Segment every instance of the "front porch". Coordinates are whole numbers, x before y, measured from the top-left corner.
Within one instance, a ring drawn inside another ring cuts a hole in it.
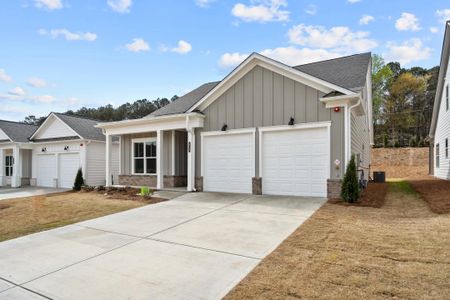
[[[28,146],[16,143],[7,143],[0,145],[0,187],[5,187],[7,186],[15,188],[28,185],[30,184],[31,172],[32,149]]]
[[[131,120],[99,124],[98,127],[102,128],[106,137],[106,185],[143,186],[159,189],[183,188],[188,191],[193,191],[195,186],[195,128],[202,127],[204,115],[196,113],[186,115],[174,115],[165,117]],[[111,153],[113,136],[119,138],[118,182],[114,182],[111,172],[112,168]]]

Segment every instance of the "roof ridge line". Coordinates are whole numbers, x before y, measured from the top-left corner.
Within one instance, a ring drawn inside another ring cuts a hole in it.
[[[300,66],[304,66],[312,64],[322,63],[323,62],[327,62],[335,60],[347,58],[351,57],[356,56],[367,54],[371,54],[373,52],[367,51],[369,52],[366,52],[354,54],[342,56],[337,57],[329,59],[317,61],[293,66],[293,68],[300,67]]]

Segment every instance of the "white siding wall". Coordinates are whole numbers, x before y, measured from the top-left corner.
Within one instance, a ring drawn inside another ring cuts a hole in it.
[[[91,142],[87,147],[87,165],[86,184],[94,186],[101,185],[105,185],[105,168],[106,160],[105,147],[105,143],[99,142]],[[112,159],[111,163],[112,173],[114,177],[114,183],[118,183],[119,157],[119,144],[113,144]]]
[[[364,167],[365,178],[368,179],[368,168],[371,161],[370,152],[371,154],[370,148],[371,150],[370,139],[368,121],[366,115],[362,116],[355,116],[351,115],[351,153],[355,155],[355,160],[358,153],[361,161],[361,167]]]
[[[47,124],[44,125],[44,127],[41,127],[38,133],[35,138],[36,139],[44,139],[49,138],[64,137],[77,136],[77,134],[64,123],[55,117],[52,117]]]
[[[440,165],[439,169],[436,165],[436,156],[435,154],[433,160],[434,162],[434,173],[436,177],[444,179],[450,179],[450,159],[445,157],[445,140],[447,137],[450,141],[450,110],[446,111],[446,92],[445,90],[447,85],[450,85],[450,61],[448,66],[447,71],[444,82],[442,95],[435,135],[434,143],[434,147],[435,151],[437,150],[436,145],[439,144],[440,160]]]

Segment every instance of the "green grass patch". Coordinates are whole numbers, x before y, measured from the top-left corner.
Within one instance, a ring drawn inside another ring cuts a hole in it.
[[[389,181],[388,183],[391,190],[391,191],[396,192],[400,192],[411,195],[418,195],[416,191],[413,188],[410,183],[406,181],[401,180],[399,181]]]

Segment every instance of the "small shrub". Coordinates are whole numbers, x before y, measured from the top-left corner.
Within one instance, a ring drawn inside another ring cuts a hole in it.
[[[97,191],[104,191],[105,189],[106,188],[102,185],[100,185],[95,188]]]
[[[84,184],[84,182],[82,170],[83,169],[79,168],[76,176],[73,188],[73,190],[78,191],[80,191],[82,187]]]
[[[141,187],[140,192],[138,195],[140,196],[147,197],[152,195],[153,194],[153,190],[152,190],[148,187]]]
[[[81,189],[83,190],[81,191],[89,192],[94,190],[95,188],[94,186],[84,185],[83,185]]]
[[[358,182],[356,166],[355,160],[355,156],[352,155],[346,170],[342,184],[341,191],[341,198],[345,201],[351,203],[358,201],[360,191]]]

